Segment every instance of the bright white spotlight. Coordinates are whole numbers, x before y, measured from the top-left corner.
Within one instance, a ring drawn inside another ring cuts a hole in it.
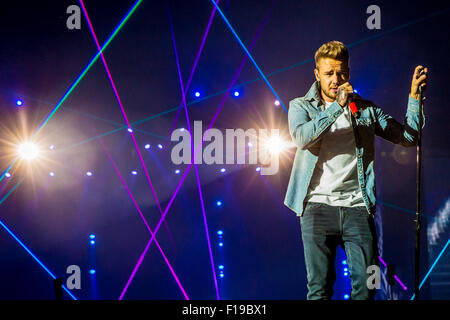
[[[280,104],[279,100],[275,100],[274,103],[275,106],[279,106]]]
[[[30,142],[26,142],[19,145],[18,152],[19,156],[24,159],[27,160],[32,160],[37,158],[39,153],[39,148],[34,144]]]
[[[269,138],[266,143],[266,147],[269,152],[273,154],[278,154],[282,152],[284,150],[285,146],[285,142],[278,136],[274,135]]]

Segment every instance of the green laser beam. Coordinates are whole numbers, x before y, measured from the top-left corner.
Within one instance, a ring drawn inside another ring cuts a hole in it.
[[[23,177],[14,187],[10,189],[10,190],[0,201],[0,205],[13,193],[16,188],[18,188],[23,181],[24,179]]]
[[[39,129],[35,133],[34,135],[37,135],[53,116],[67,98],[77,86],[91,68],[96,61],[97,61],[101,54],[108,46],[132,15],[140,4],[141,4],[142,0],[139,0],[130,11],[113,33],[108,40],[102,47],[101,49],[95,56],[89,64],[71,87],[66,93],[61,100],[47,118],[41,125]]]

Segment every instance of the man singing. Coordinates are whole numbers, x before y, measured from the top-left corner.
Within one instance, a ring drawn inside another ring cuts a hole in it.
[[[298,148],[296,154],[284,203],[300,217],[308,284],[307,300],[331,299],[333,292],[333,285],[336,277],[334,268],[337,245],[341,245],[345,250],[350,274],[352,290],[350,298],[354,300],[369,300],[374,298],[374,290],[369,290],[367,284],[367,266],[378,265],[377,241],[374,220],[376,197],[374,162],[374,136],[377,135],[393,143],[408,147],[416,146],[419,123],[419,85],[425,90],[428,69],[418,65],[414,71],[404,125],[398,122],[373,103],[354,93],[353,88],[349,82],[349,53],[342,42],[332,41],[322,45],[315,54],[315,65],[314,73],[316,80],[306,95],[290,101],[288,117],[290,134]],[[359,111],[354,113],[349,107],[352,100]],[[421,122],[425,124],[424,113]]]

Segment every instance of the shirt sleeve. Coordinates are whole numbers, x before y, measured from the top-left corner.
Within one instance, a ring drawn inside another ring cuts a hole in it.
[[[327,108],[312,119],[311,119],[305,105],[310,102],[300,99],[295,99],[290,101],[288,114],[289,126],[289,130],[294,143],[299,147],[303,149],[307,149],[320,140],[322,136],[326,131],[344,111],[342,107],[335,101]]]
[[[395,144],[398,144],[407,147],[411,147],[417,145],[419,122],[419,100],[413,98],[409,95],[408,102],[408,106],[403,125],[397,121],[391,116],[387,114],[379,107],[375,107],[375,112],[377,120],[375,126],[375,134]],[[425,117],[422,109],[422,129],[425,125]]]

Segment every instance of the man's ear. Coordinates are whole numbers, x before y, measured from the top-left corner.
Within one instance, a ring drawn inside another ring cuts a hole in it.
[[[318,78],[319,71],[316,67],[314,70],[315,77],[318,82],[319,80],[319,76]]]

